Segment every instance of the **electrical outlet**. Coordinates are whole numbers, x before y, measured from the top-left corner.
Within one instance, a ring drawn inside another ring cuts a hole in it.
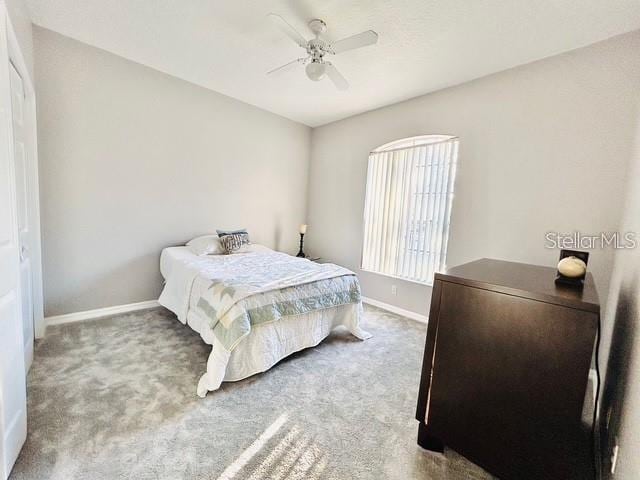
[[[618,446],[617,441],[616,439],[616,443],[613,448],[611,458],[611,471],[610,469],[611,474],[615,474],[619,452],[619,444]]]
[[[392,285],[391,288],[391,292],[393,296],[397,295],[397,287],[396,285]]]

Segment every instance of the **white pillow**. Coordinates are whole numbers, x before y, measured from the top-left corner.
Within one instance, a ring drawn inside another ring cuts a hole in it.
[[[206,235],[194,238],[186,244],[191,250],[195,254],[199,256],[206,255],[214,255],[223,254],[224,250],[220,242],[219,235],[215,234],[213,235]]]

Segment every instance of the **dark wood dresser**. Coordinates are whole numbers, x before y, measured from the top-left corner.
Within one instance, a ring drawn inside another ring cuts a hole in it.
[[[438,451],[446,445],[503,480],[517,479],[556,480],[572,479],[589,480],[594,478],[590,427],[582,422],[583,406],[599,319],[599,301],[592,276],[588,274],[582,291],[554,284],[556,269],[519,263],[481,259],[435,275],[416,416],[419,423],[418,443],[425,448]]]

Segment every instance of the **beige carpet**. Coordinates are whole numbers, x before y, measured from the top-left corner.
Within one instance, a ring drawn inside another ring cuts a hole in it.
[[[375,336],[366,342],[358,341],[345,331],[336,331],[318,347],[295,354],[265,373],[234,383],[225,383],[221,389],[200,400],[195,394],[196,382],[203,371],[210,348],[187,327],[180,324],[170,312],[160,309],[50,328],[45,339],[38,344],[28,383],[29,436],[10,479],[65,479],[288,479],[483,479],[491,477],[450,450],[443,455],[426,452],[416,445],[417,423],[414,416],[426,326],[368,307],[363,326]]]

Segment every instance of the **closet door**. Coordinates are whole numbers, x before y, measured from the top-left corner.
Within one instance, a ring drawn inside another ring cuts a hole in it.
[[[23,444],[26,437],[26,382],[25,378],[22,312],[22,303],[20,283],[19,238],[15,181],[16,177],[13,150],[10,84],[10,73],[3,11],[0,11],[0,59],[4,59],[0,66],[0,479],[7,478]]]

